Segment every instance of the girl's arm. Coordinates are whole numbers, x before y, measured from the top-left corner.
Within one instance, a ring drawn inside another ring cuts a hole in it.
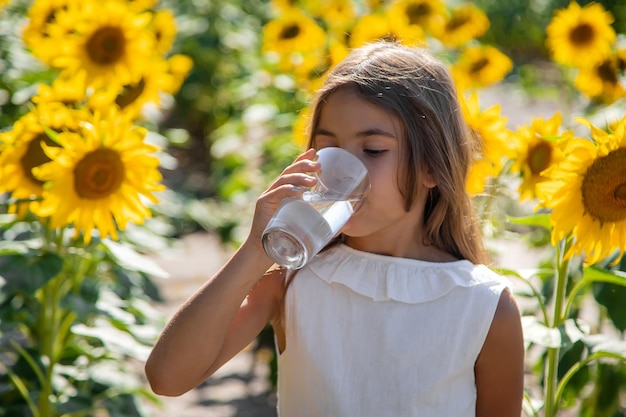
[[[180,395],[197,386],[255,338],[275,312],[274,301],[278,299],[275,293],[277,286],[274,282],[275,272],[257,281],[272,263],[262,254],[244,244],[217,274],[205,284],[180,307],[161,334],[146,363],[145,372],[154,392],[161,395],[174,396]]]
[[[268,322],[279,319],[284,288],[283,270],[277,269],[268,271],[272,263],[262,249],[261,236],[265,226],[284,198],[300,196],[303,188],[312,186],[316,180],[304,173],[319,170],[319,164],[311,161],[316,153],[310,149],[295,160],[257,201],[252,227],[247,239],[223,267],[179,308],[158,339],[145,365],[145,372],[154,393],[170,396],[180,395],[197,386],[254,339]]]
[[[520,314],[516,303],[509,290],[505,290],[502,294],[490,329],[475,366],[475,374],[477,394],[476,417],[520,417],[522,408],[524,376],[524,348]]]

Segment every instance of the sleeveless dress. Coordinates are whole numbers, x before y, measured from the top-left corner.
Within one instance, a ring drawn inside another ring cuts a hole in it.
[[[502,291],[508,285],[506,280],[483,265],[475,265],[465,260],[443,263],[436,263],[367,253],[339,244],[321,253],[296,274],[287,291],[285,301],[286,349],[278,357],[278,412],[281,417],[403,417],[408,416],[431,417],[475,417],[476,395],[474,365],[490,327]]]

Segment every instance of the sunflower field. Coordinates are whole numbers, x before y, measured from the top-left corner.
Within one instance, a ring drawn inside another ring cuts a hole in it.
[[[141,365],[166,320],[155,309],[162,299],[154,279],[166,276],[149,255],[168,250],[183,234],[203,229],[218,236],[231,249],[244,237],[257,195],[305,146],[309,100],[329,70],[353,48],[379,39],[429,48],[450,66],[466,121],[483,143],[466,183],[496,257],[500,241],[524,242],[539,257],[521,270],[494,263],[493,267],[513,281],[522,312],[527,354],[524,411],[525,416],[626,416],[626,162],[626,8],[621,1],[439,0],[245,0],[176,2],[172,0],[0,0],[0,357],[0,416],[144,416],[146,402],[159,403],[146,384]],[[528,120],[514,127],[506,115],[507,100],[519,97],[531,103],[547,100],[558,103],[558,111],[546,113],[527,106]],[[495,93],[502,102],[484,104]]]

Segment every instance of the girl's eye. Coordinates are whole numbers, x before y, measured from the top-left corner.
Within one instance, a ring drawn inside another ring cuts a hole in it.
[[[385,153],[386,151],[387,150],[377,149],[364,149],[364,153],[365,153],[370,156],[379,156]]]

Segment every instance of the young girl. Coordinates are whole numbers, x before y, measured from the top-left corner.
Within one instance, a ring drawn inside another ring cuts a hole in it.
[[[403,416],[436,417],[520,417],[523,391],[523,341],[518,308],[504,280],[483,265],[486,258],[464,183],[476,144],[462,118],[456,93],[446,67],[422,49],[412,49],[393,43],[376,43],[355,50],[332,71],[313,105],[309,150],[298,157],[257,201],[250,234],[229,261],[179,309],[158,340],[146,364],[146,373],[154,392],[175,397],[195,387],[251,342],[269,321],[274,327],[279,354],[278,409],[281,416],[365,417]],[[368,167],[372,191],[335,241],[296,273],[274,266],[262,249],[261,234],[283,198],[299,196],[317,181],[309,174],[318,171],[314,150],[330,146],[342,147],[355,155]]]

